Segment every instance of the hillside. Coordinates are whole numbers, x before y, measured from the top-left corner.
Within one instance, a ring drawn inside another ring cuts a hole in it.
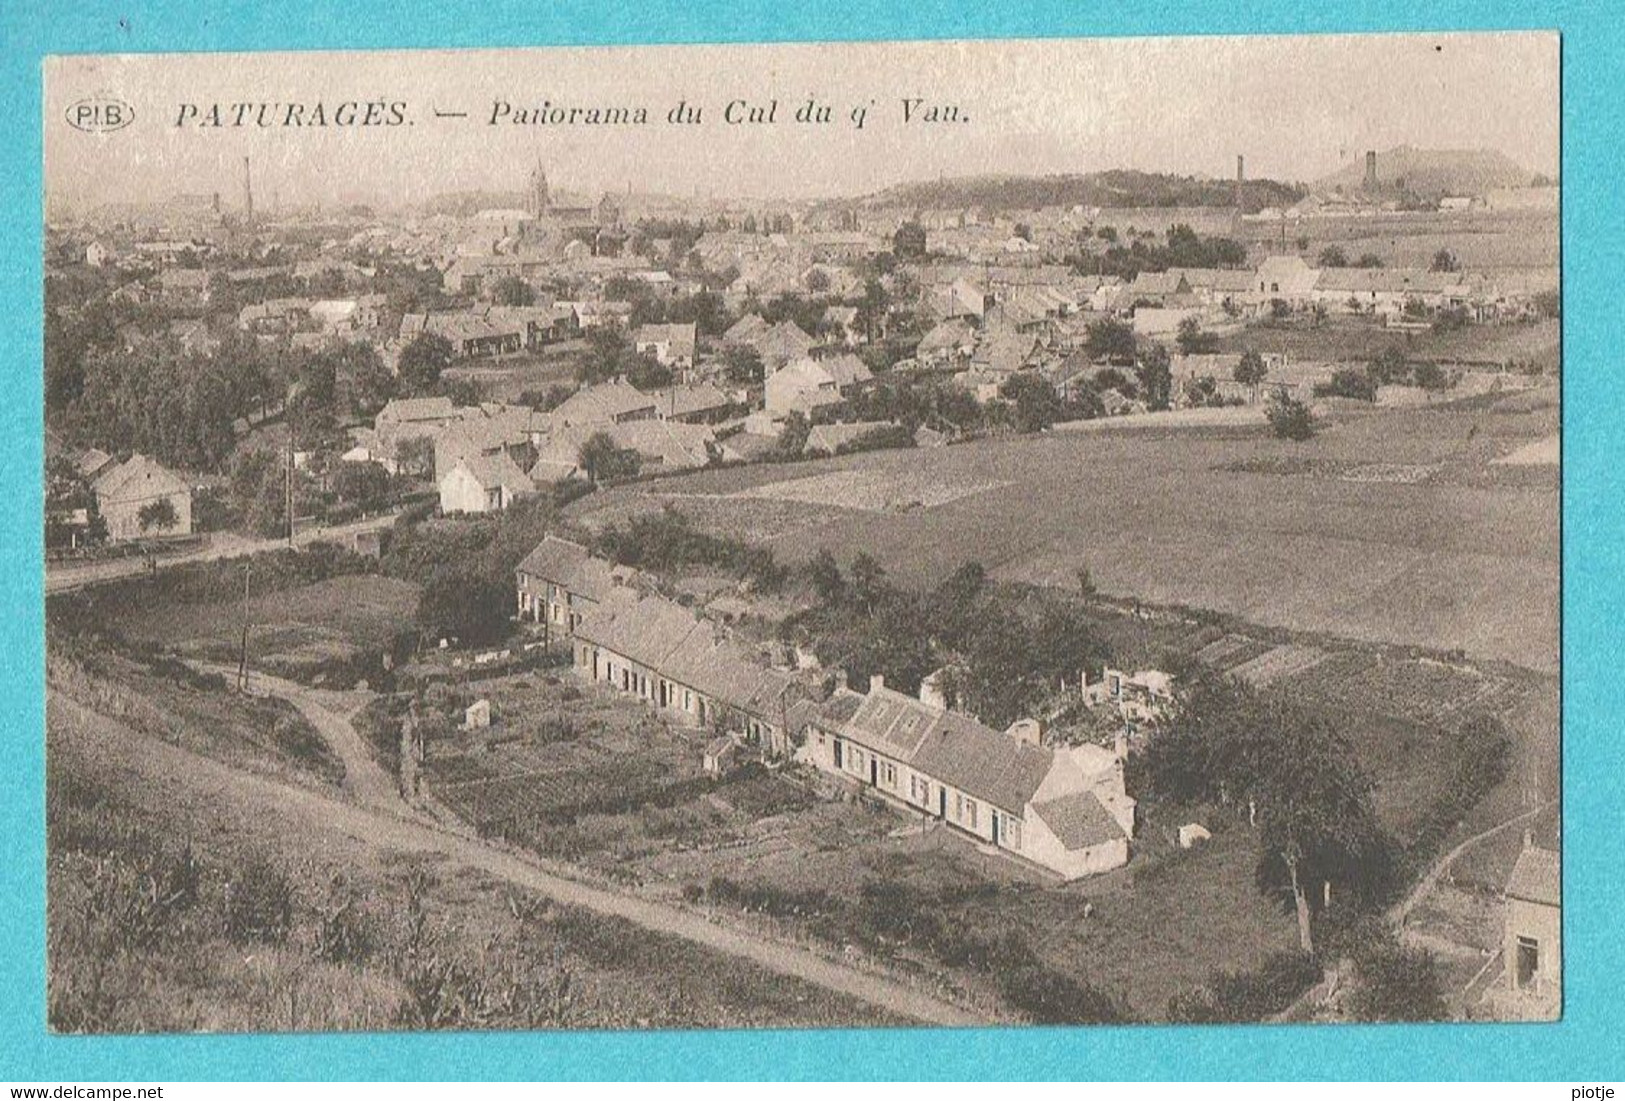
[[[864,204],[874,207],[908,207],[936,209],[977,206],[995,210],[1034,209],[1055,206],[1140,207],[1230,207],[1236,199],[1233,181],[1117,169],[1085,174],[1068,174],[1037,177],[1003,176],[963,177],[899,185],[865,198]],[[1270,206],[1287,206],[1303,197],[1302,189],[1272,180],[1246,180],[1242,186],[1243,209],[1252,213]]]
[[[1496,188],[1525,187],[1532,181],[1533,173],[1499,151],[1486,149],[1456,150],[1431,150],[1401,146],[1377,153],[1377,175],[1383,189],[1407,192],[1422,198],[1435,199],[1444,195],[1480,196]],[[1344,168],[1316,182],[1313,189],[1319,192],[1351,192],[1361,190],[1366,176],[1363,155]]]

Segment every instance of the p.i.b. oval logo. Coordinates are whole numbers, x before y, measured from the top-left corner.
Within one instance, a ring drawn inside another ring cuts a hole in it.
[[[66,110],[66,117],[69,124],[82,131],[90,133],[106,133],[119,130],[131,124],[135,117],[134,107],[127,102],[108,93],[99,93],[71,103]]]

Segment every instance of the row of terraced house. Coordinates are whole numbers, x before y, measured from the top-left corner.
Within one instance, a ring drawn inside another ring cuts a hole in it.
[[[651,591],[637,572],[597,557],[578,544],[549,535],[517,568],[518,615],[569,645],[574,673],[586,681],[637,697],[671,721],[692,727],[712,727],[779,759],[793,757],[903,810],[945,822],[991,850],[1029,862],[1069,880],[1125,865],[1135,825],[1135,801],[1125,792],[1122,753],[1094,745],[1047,746],[1040,723],[1023,720],[1002,733],[931,698],[919,698],[890,689],[875,675],[864,693],[839,684],[829,691],[790,671],[775,668],[717,624]]]

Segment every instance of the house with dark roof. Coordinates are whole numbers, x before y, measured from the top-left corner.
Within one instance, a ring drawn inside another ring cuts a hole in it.
[[[542,624],[562,634],[571,634],[590,611],[606,603],[621,598],[634,598],[632,586],[638,571],[593,555],[583,545],[549,534],[516,567],[518,613],[523,621]]]
[[[574,630],[574,670],[585,679],[640,698],[668,718],[691,727],[709,726],[776,753],[788,752],[788,713],[797,685],[788,674],[772,669],[727,635],[724,628],[661,596],[598,605]]]
[[[882,677],[874,676],[867,695],[841,689],[806,719],[806,735],[799,756],[819,769],[841,777],[899,807],[940,820],[1000,852],[1026,860],[1069,880],[1119,867],[1127,862],[1135,819],[1135,801],[1125,794],[1122,757],[1099,746],[1043,747],[1041,726],[1034,722],[1018,723],[1002,734],[961,713],[887,688]]]

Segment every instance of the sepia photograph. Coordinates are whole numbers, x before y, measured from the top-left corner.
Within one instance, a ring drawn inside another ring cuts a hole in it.
[[[1551,31],[319,52],[90,54],[49,56],[43,65],[46,1029],[59,1034],[716,1029],[1560,1020],[1563,1010],[1560,765],[1560,36]]]

